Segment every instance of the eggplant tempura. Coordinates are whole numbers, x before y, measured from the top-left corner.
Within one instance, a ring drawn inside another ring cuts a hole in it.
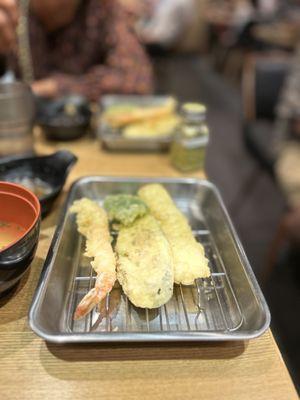
[[[136,196],[126,195],[122,195],[108,196],[105,202],[105,207],[108,211],[110,218],[114,221],[121,223],[116,245],[116,251],[118,256],[117,267],[117,276],[118,280],[122,286],[124,292],[132,303],[137,307],[150,308],[154,308],[159,307],[167,302],[171,298],[173,291],[174,274],[173,273],[173,260],[169,244],[164,235],[156,219],[148,213],[148,209],[144,202]]]

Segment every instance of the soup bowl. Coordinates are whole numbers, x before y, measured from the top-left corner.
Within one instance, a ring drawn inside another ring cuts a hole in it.
[[[16,285],[27,271],[34,257],[38,241],[40,229],[40,217],[41,213],[39,200],[32,192],[21,186],[16,184],[0,181],[0,297],[5,294]],[[10,232],[10,239],[6,242],[1,242],[5,236],[4,231],[13,227],[15,228]]]
[[[44,156],[17,157],[0,160],[0,181],[5,181],[15,183],[23,186],[35,193],[40,200],[42,217],[45,217],[50,211],[56,199],[62,190],[70,170],[77,161],[77,157],[72,153],[66,150],[60,150],[52,154]]]

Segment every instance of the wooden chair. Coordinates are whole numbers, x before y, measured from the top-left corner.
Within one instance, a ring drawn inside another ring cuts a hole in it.
[[[239,213],[239,208],[244,200],[255,187],[262,172],[265,171],[274,179],[276,179],[274,171],[275,155],[273,150],[274,134],[273,123],[275,112],[275,108],[278,101],[280,91],[288,65],[285,55],[275,53],[269,54],[258,54],[252,53],[246,58],[243,69],[241,85],[243,111],[242,122],[242,134],[246,148],[251,156],[256,162],[256,167],[247,178],[241,188],[231,208],[235,213]]]
[[[244,64],[242,79],[243,124],[243,136],[246,147],[249,152],[256,160],[261,167],[265,170],[274,178],[274,165],[275,161],[274,144],[275,139],[274,128],[275,109],[278,102],[280,93],[289,65],[290,57],[285,53],[271,53],[267,54],[252,54],[248,56]]]
[[[266,171],[277,184],[277,181],[274,167],[276,160],[276,154],[274,148],[276,139],[274,131],[274,122],[276,110],[280,94],[290,63],[290,55],[283,53],[274,52],[263,54],[251,54],[245,62],[242,77],[243,124],[243,136],[245,145],[249,153],[257,161],[257,170],[252,174],[256,176],[263,171]],[[265,268],[262,272],[262,281],[266,282],[272,271],[278,259],[279,253],[286,242],[287,238],[283,215],[270,245]],[[244,188],[248,195],[251,185],[247,181]],[[255,184],[255,176],[249,178],[250,183]]]

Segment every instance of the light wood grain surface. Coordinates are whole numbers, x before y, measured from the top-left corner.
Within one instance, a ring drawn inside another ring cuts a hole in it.
[[[30,331],[27,321],[27,314],[37,282],[56,224],[58,211],[65,196],[61,196],[53,212],[43,222],[38,250],[30,271],[13,294],[0,301],[0,399],[21,399],[25,400],[54,399],[60,400],[95,399],[177,399],[242,400],[246,399],[267,400],[292,400],[298,398],[280,353],[270,331],[254,341],[212,344],[207,343],[179,345],[158,344],[154,345],[73,345],[63,346],[46,343]],[[37,147],[38,151],[48,153],[62,147],[67,147],[79,157],[79,161],[69,177],[66,187],[75,179],[83,175],[94,174],[105,175],[174,176],[178,175],[171,167],[165,155],[151,155],[111,154],[100,151],[99,144],[86,139],[67,145],[49,145],[39,140]]]

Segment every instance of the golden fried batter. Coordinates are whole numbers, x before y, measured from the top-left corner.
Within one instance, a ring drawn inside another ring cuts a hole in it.
[[[118,254],[117,273],[117,277],[125,293],[133,304],[138,307],[149,308],[154,308],[159,307],[167,302],[172,297],[174,280],[173,271],[173,260],[169,244],[158,224],[154,217],[150,214],[138,219],[129,227],[124,227],[120,230],[116,246],[116,250]]]
[[[162,185],[158,184],[150,184],[144,186],[139,190],[138,194],[141,198],[148,206],[152,215],[159,221],[161,228],[170,244],[173,256],[174,264],[174,279],[176,283],[181,283],[185,285],[193,284],[194,280],[198,278],[210,277],[210,271],[208,265],[208,261],[205,256],[203,246],[195,240],[191,229],[184,215],[179,211],[169,195]]]
[[[70,213],[76,213],[76,221],[79,232],[86,237],[86,248],[85,255],[93,258],[91,264],[97,275],[95,286],[86,294],[77,307],[75,312],[74,319],[78,319],[83,317],[89,313],[111,290],[116,280],[116,259],[111,244],[111,240],[107,215],[105,211],[95,202],[87,198],[83,198],[74,202],[70,209]]]

